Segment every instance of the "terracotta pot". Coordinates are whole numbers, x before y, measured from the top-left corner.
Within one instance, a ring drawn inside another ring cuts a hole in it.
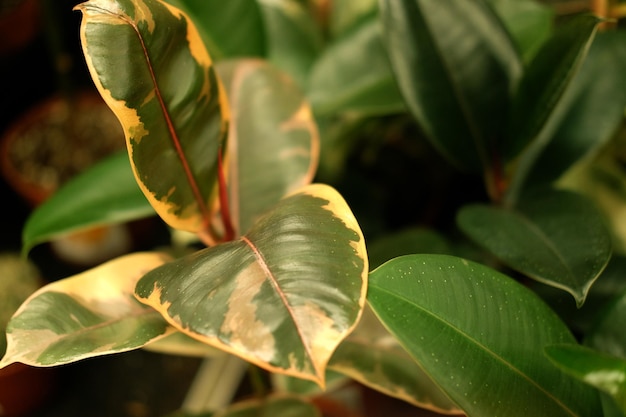
[[[94,93],[79,93],[70,101],[61,96],[54,96],[38,104],[9,126],[3,137],[0,152],[2,173],[8,183],[28,202],[34,207],[42,202],[63,183],[95,162],[117,150],[123,149],[125,145],[123,132],[116,118],[100,97]]]
[[[2,173],[7,183],[33,208],[39,205],[68,180],[108,155],[125,148],[124,134],[118,121],[99,95],[94,92],[86,92],[75,95],[69,100],[61,96],[54,96],[34,107],[11,125],[2,138],[0,153]],[[64,261],[81,266],[91,266],[120,255],[130,250],[131,238],[125,225],[100,227],[75,233],[51,242],[52,249]]]

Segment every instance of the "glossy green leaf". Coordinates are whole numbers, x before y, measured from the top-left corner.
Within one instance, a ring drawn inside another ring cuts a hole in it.
[[[320,29],[312,15],[302,3],[297,0],[258,0],[263,18],[266,36],[266,58],[275,65],[289,74],[303,90],[307,86],[310,69],[323,48],[323,37]]]
[[[470,417],[495,416],[600,416],[600,405],[597,393],[594,389],[569,377],[550,362],[544,354],[544,346],[554,344],[575,344],[576,340],[552,310],[528,289],[511,278],[481,264],[446,255],[408,255],[391,260],[370,273],[368,302],[381,321],[426,372],[455,403]]]
[[[594,328],[598,327],[602,320],[602,312],[607,310],[626,289],[626,280],[624,280],[624,272],[626,268],[626,257],[614,252],[606,268],[598,279],[594,282],[589,291],[582,307],[577,307],[574,299],[567,293],[560,289],[538,283],[528,283],[530,288],[550,305],[554,310],[575,334],[584,335],[586,341],[591,337]],[[610,350],[603,350],[610,345],[603,342],[601,346],[591,345],[599,350],[618,355]],[[620,319],[615,322],[620,324]]]
[[[457,220],[460,227],[475,242],[501,259],[505,264],[530,277],[544,283],[567,291],[574,297],[578,306],[583,304],[590,287],[607,265],[612,253],[611,237],[601,214],[591,201],[581,195],[566,191],[549,190],[529,196],[515,209],[508,209],[480,204],[474,204],[463,207],[458,214]]]
[[[461,414],[457,406],[448,398],[388,331],[383,326],[373,313],[370,308],[366,308],[358,326],[339,347],[329,363],[329,368],[342,373],[363,384],[393,397],[401,399],[418,407],[445,414]]]
[[[522,74],[522,65],[513,42],[499,19],[485,2],[478,0],[448,0],[445,7],[441,7],[441,0],[383,0],[380,4],[386,45],[393,69],[403,95],[410,110],[427,136],[442,153],[458,166],[478,171],[484,166],[489,166],[496,138],[500,138],[505,128],[504,122],[508,108],[510,94],[515,87]]]
[[[66,183],[49,198],[34,209],[27,219],[22,231],[23,253],[27,252],[36,245],[75,230],[102,225],[122,223],[155,215],[154,210],[138,187],[131,170],[127,153],[123,151],[105,159]]]
[[[262,16],[257,2],[248,0],[167,0],[167,2],[185,11],[188,16],[194,21],[210,54],[216,61],[227,58],[238,57],[261,57],[265,55],[265,40]]]
[[[287,74],[266,61],[250,59],[219,62],[216,68],[226,88],[231,106],[231,128],[229,132],[228,179],[230,196],[229,207],[234,226],[238,235],[248,230],[258,216],[275,204],[286,194],[311,182],[315,173],[319,158],[319,133],[309,105],[301,91]]]
[[[572,86],[565,92],[558,109],[563,115],[554,136],[544,150],[530,173],[528,181],[532,183],[553,181],[557,179],[576,162],[595,153],[614,136],[623,120],[626,103],[626,40],[626,31],[602,31],[596,35],[581,69],[572,81]]]
[[[626,323],[626,291],[622,291],[619,295],[615,296],[615,299],[602,310],[600,310],[603,314],[599,317],[595,326],[586,336],[584,343],[600,351],[626,360],[626,334],[624,331],[624,323]],[[621,277],[623,281],[623,270]]]
[[[560,118],[557,108],[565,92],[580,69],[595,36],[600,19],[590,15],[578,15],[557,28],[548,41],[544,43],[528,66],[513,98],[509,118],[507,138],[500,151],[506,163],[517,157],[507,192],[506,199],[511,202],[516,202],[537,159],[552,137]]]
[[[181,11],[158,0],[91,0],[76,6],[82,12],[81,35],[83,51],[92,77],[101,95],[120,121],[124,129],[133,170],[140,187],[155,210],[171,227],[194,232],[203,231],[210,219],[216,194],[218,150],[223,147],[226,136],[228,111],[226,97],[199,34],[189,19]]]
[[[349,111],[365,115],[378,115],[405,111],[404,101],[399,91],[386,55],[386,51],[382,42],[381,26],[378,19],[370,19],[329,46],[316,62],[311,72],[307,95],[316,115],[323,116]]]
[[[547,346],[546,351],[549,358],[562,369],[569,374],[586,383],[596,388],[609,394],[619,406],[623,413],[626,413],[626,360],[601,353],[601,352],[582,346],[570,345]]]
[[[321,413],[317,410],[315,406],[306,400],[293,396],[274,395],[267,398],[247,400],[233,405],[226,410],[214,413],[211,417],[257,417],[261,416],[282,417],[322,417]]]
[[[137,302],[133,292],[136,282],[144,273],[169,261],[169,257],[156,253],[136,253],[113,260],[75,276],[50,283],[31,295],[16,312],[7,326],[7,338],[8,344],[6,354],[0,362],[0,368],[15,362],[20,362],[34,366],[54,366],[73,362],[87,358],[137,349],[173,331],[156,311]]]
[[[537,0],[488,0],[502,19],[505,25],[511,34],[519,50],[524,62],[528,62],[552,33],[555,14],[553,10],[549,5]]]
[[[368,253],[370,265],[370,269],[372,270],[389,260],[398,256],[411,254],[424,253],[452,254],[452,249],[444,237],[436,231],[428,228],[409,228],[396,232],[385,235],[371,241],[368,245]]]
[[[286,197],[259,219],[248,233],[237,240],[208,248],[149,272],[137,283],[136,294],[140,300],[158,310],[177,329],[215,347],[225,350],[266,369],[314,381],[323,387],[326,365],[337,346],[356,326],[365,302],[368,266],[363,235],[351,211],[340,195],[330,186],[314,183]]]

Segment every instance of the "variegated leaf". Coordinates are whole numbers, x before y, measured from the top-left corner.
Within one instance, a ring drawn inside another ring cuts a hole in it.
[[[259,215],[275,204],[285,195],[311,182],[315,173],[319,158],[319,137],[316,124],[305,96],[289,75],[267,62],[259,59],[240,59],[217,63],[216,68],[226,88],[231,106],[231,127],[228,138],[230,212],[238,236],[246,232]]]
[[[179,10],[158,0],[90,0],[75,7],[82,12],[81,35],[83,51],[92,77],[101,95],[123,125],[135,177],[142,190],[159,215],[172,227],[193,232],[202,231],[209,223],[217,186],[217,155],[225,141],[228,123],[227,99],[208,54],[193,23]]]
[[[77,361],[86,358],[136,349],[173,331],[157,312],[137,302],[133,295],[133,290],[137,281],[144,273],[167,262],[170,258],[163,254],[155,253],[136,253],[113,260],[75,276],[50,283],[31,295],[16,312],[7,326],[7,352],[0,362],[0,368],[15,362],[20,362],[34,366],[54,366]]]
[[[167,264],[148,273],[137,283],[136,294],[140,300],[157,309],[177,329],[211,345],[239,356],[266,369],[314,381],[323,387],[326,365],[337,346],[356,326],[365,302],[368,264],[363,235],[356,220],[343,198],[330,185],[312,184],[289,195],[262,216],[247,234],[237,240],[214,246]]]
[[[428,409],[443,414],[463,414],[458,408],[417,364],[415,360],[403,349],[397,339],[388,332],[372,312],[370,308],[366,308],[357,328],[339,347],[329,363],[329,368],[342,373],[365,385],[391,396],[401,399],[422,408]]]

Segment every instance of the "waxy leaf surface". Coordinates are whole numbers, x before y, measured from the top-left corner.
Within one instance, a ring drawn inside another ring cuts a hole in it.
[[[172,227],[192,232],[204,230],[209,222],[216,192],[218,151],[225,145],[228,123],[227,100],[199,34],[189,19],[181,11],[158,0],[90,0],[75,7],[82,12],[81,38],[84,55],[93,80],[103,98],[116,115],[124,129],[131,162],[138,184],[158,214]]]
[[[332,187],[314,183],[286,197],[262,216],[248,232],[239,239],[214,246],[167,264],[148,273],[137,283],[136,294],[140,300],[158,310],[177,329],[208,344],[239,356],[266,369],[314,381],[323,387],[326,366],[336,347],[356,326],[365,302],[368,264],[363,235],[347,204]]]
[[[538,140],[538,136],[546,126],[564,92],[579,69],[587,53],[601,19],[590,15],[582,15],[573,18],[560,27],[542,46],[525,71],[514,98],[511,110],[509,130],[510,135],[503,149],[505,155],[509,160],[533,142]]]
[[[135,253],[108,262],[78,275],[51,283],[43,287],[28,298],[13,316],[7,327],[7,352],[0,364],[0,368],[17,361],[34,366],[54,366],[74,362],[86,358],[137,349],[174,331],[157,312],[136,301],[133,291],[137,281],[144,273],[167,262],[170,258],[162,254],[152,253]]]
[[[378,115],[405,111],[405,103],[396,83],[382,39],[382,28],[378,18],[372,18],[338,39],[328,46],[312,68],[307,94],[316,115],[320,116],[336,114],[340,112],[352,112],[363,115]]]
[[[602,148],[616,133],[623,120],[626,103],[626,39],[626,31],[600,31],[595,37],[580,70],[575,76],[558,106],[558,112],[562,115],[553,137],[542,152],[531,172],[528,181],[533,183],[553,181],[557,179],[577,162]]]
[[[121,223],[155,215],[154,210],[138,187],[131,170],[127,153],[124,151],[105,159],[66,183],[31,213],[27,220],[22,232],[23,252],[27,252],[35,245],[75,230],[102,225]]]
[[[583,304],[591,286],[606,266],[612,254],[611,238],[601,213],[587,198],[573,192],[553,190],[530,195],[515,210],[479,204],[465,206],[460,210],[457,220],[460,227],[472,240],[495,255],[512,268],[532,278],[544,283],[567,291],[574,297],[578,306]]]
[[[370,273],[368,303],[385,326],[445,393],[470,417],[497,416],[521,417],[526,416],[601,416],[599,399],[596,390],[571,378],[552,364],[544,354],[544,346],[551,344],[575,344],[576,340],[556,314],[531,291],[511,278],[481,264],[446,255],[408,255],[393,259]]]
[[[568,345],[562,346],[559,345],[555,346],[548,346],[546,350],[548,357],[563,370],[574,377],[610,395],[615,401],[623,413],[626,413],[626,360],[623,358],[614,357],[584,346]]]
[[[384,0],[380,2],[385,43],[398,84],[409,108],[425,133],[439,150],[456,165],[467,169],[480,170],[489,164],[494,146],[494,139],[502,136],[510,95],[522,74],[522,66],[516,48],[500,20],[486,3],[476,0],[448,0],[443,8],[440,0]]]
[[[229,149],[228,158],[229,210],[238,236],[247,231],[259,215],[278,202],[283,196],[311,182],[316,171],[319,158],[319,136],[316,124],[306,98],[289,75],[266,61],[255,59],[240,59],[219,62],[215,67],[224,83],[231,105],[231,125],[228,138]]]
[[[399,343],[383,326],[367,306],[357,327],[339,347],[333,356],[329,365],[330,369],[340,372],[365,385],[393,397],[401,399],[416,406],[444,414],[462,414],[456,406],[418,365]]]
[[[499,150],[505,163],[509,163],[508,183],[504,200],[509,204],[516,204],[526,186],[528,178],[541,154],[552,139],[562,117],[563,108],[559,109],[559,104],[585,59],[601,19],[591,15],[578,15],[559,27],[555,32],[542,46],[527,67],[512,100],[506,139]]]

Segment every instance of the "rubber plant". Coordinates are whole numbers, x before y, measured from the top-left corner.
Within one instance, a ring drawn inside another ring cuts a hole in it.
[[[83,15],[80,34],[86,61],[96,87],[124,128],[128,152],[106,161],[56,194],[49,205],[33,215],[25,231],[25,251],[48,236],[97,222],[113,222],[155,211],[171,228],[193,234],[207,247],[176,258],[165,251],[130,254],[78,275],[51,283],[31,296],[14,315],[7,331],[8,345],[1,367],[17,361],[36,366],[56,366],[95,356],[121,352],[181,337],[181,349],[201,343],[228,353],[268,370],[312,381],[324,387],[326,366],[334,350],[356,325],[365,305],[368,266],[363,234],[345,201],[331,186],[311,183],[318,160],[319,139],[309,106],[289,76],[257,58],[213,64],[193,23],[178,9],[158,0],[93,0],[75,6]],[[91,182],[105,172],[107,181]],[[136,182],[126,181],[131,170]]]
[[[314,382],[322,390],[332,378],[352,378],[382,392],[439,413],[473,416],[620,416],[625,412],[623,319],[624,287],[618,284],[623,264],[622,236],[613,222],[621,212],[607,209],[586,185],[601,170],[604,189],[623,190],[610,153],[626,106],[622,30],[598,30],[605,20],[590,14],[579,14],[547,31],[527,30],[527,23],[545,22],[544,10],[533,1],[477,0],[437,0],[381,0],[367,3],[366,23],[345,30],[313,63],[311,74],[279,53],[280,59],[224,57],[213,63],[200,40],[216,51],[209,27],[225,22],[213,15],[199,33],[186,13],[158,0],[90,0],[76,6],[83,14],[81,36],[84,54],[96,86],[126,130],[128,153],[106,160],[59,191],[30,217],[24,229],[24,251],[58,233],[99,223],[117,222],[156,213],[174,230],[190,232],[207,248],[132,254],[76,276],[54,282],[32,295],[15,314],[7,328],[8,348],[0,367],[16,361],[38,366],[51,366],[137,348],[237,357],[276,375],[276,386],[294,393],[298,381]],[[470,253],[435,231],[418,243],[414,235],[390,235],[365,247],[364,236],[346,202],[332,186],[314,182],[319,150],[317,120],[326,123],[340,112],[355,112],[360,116],[407,112],[436,150],[461,172],[482,177],[487,201],[477,199],[459,209],[456,225],[478,248]],[[306,395],[271,395],[259,401],[212,408],[183,407],[183,415],[321,415]],[[357,69],[371,51],[386,51],[389,61],[369,67],[390,89],[358,89],[362,94],[334,97],[328,93],[342,84],[341,62],[350,67],[352,87],[371,74]],[[362,47],[350,63],[343,60],[351,42]],[[191,1],[174,2],[189,12]],[[565,293],[572,307],[558,297]]]

